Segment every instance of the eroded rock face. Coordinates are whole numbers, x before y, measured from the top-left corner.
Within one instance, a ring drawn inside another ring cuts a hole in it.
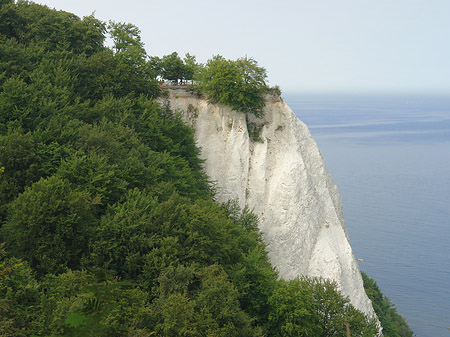
[[[355,307],[370,315],[374,314],[371,303],[364,290],[361,275],[350,245],[343,216],[341,199],[336,186],[325,168],[322,156],[306,125],[298,119],[292,111],[280,98],[268,97],[263,118],[248,117],[225,106],[211,103],[180,88],[169,90],[169,99],[172,109],[181,111],[186,122],[194,128],[195,138],[205,161],[205,169],[210,178],[217,183],[219,201],[225,201],[233,198],[237,199],[241,207],[248,206],[260,217],[260,228],[268,248],[270,260],[284,279],[291,279],[301,275],[318,276],[335,280],[344,294],[348,296]],[[254,141],[249,136],[249,129],[254,130],[260,129],[260,141]]]

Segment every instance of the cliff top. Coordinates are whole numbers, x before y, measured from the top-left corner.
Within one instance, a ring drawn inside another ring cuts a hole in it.
[[[200,92],[196,91],[192,86],[188,85],[170,85],[164,84],[159,86],[163,92],[167,92],[170,98],[180,98],[184,97],[187,98],[191,98],[195,97],[200,98],[207,99],[205,95]],[[279,94],[273,92],[264,93],[263,98],[266,103],[270,102],[271,103],[282,102],[283,100]]]

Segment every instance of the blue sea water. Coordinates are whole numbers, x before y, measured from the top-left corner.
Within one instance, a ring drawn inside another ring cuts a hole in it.
[[[408,322],[415,335],[421,337],[450,337],[450,96],[402,95],[342,95],[284,94],[283,98],[301,120],[307,124],[321,151],[328,169],[339,189],[343,200],[345,218],[355,257],[363,259],[359,267],[376,280],[382,291],[396,306],[398,311]]]

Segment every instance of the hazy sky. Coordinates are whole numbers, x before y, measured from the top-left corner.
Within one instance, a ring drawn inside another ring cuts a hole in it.
[[[177,50],[182,57],[187,52],[197,56],[197,61],[204,62],[216,54],[233,59],[247,55],[256,59],[267,71],[270,85],[279,84],[283,91],[315,92],[326,91],[364,92],[369,91],[394,92],[428,92],[450,93],[450,0],[231,0],[225,1],[203,0],[129,0],[125,1],[105,0],[42,0],[35,2],[74,13],[81,17],[95,12],[95,16],[101,20],[133,23],[141,29],[141,36],[148,54],[162,56]]]

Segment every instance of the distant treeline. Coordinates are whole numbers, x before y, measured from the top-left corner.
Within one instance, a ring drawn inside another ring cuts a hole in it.
[[[73,14],[24,1],[0,0],[0,336],[345,336],[349,325],[352,336],[373,336],[377,330],[374,321],[355,309],[338,291],[334,283],[319,279],[278,280],[278,274],[270,264],[258,228],[258,219],[250,210],[238,208],[234,201],[219,205],[214,200],[214,190],[203,170],[203,164],[193,138],[193,133],[168,106],[162,106],[154,100],[161,94],[154,58],[149,57],[143,47],[137,27],[130,24],[100,21],[91,15],[81,19]],[[249,78],[236,72],[233,83],[239,80],[243,88],[265,88],[265,71],[250,58],[231,61],[216,56],[202,70],[204,90],[210,98],[221,102],[221,97],[214,97],[214,90],[222,90],[213,77],[206,80],[215,66],[227,73],[249,64],[253,69]],[[238,109],[259,114],[261,106],[245,101]],[[103,45],[107,34],[113,39],[113,48]],[[196,64],[188,55],[185,64]]]

